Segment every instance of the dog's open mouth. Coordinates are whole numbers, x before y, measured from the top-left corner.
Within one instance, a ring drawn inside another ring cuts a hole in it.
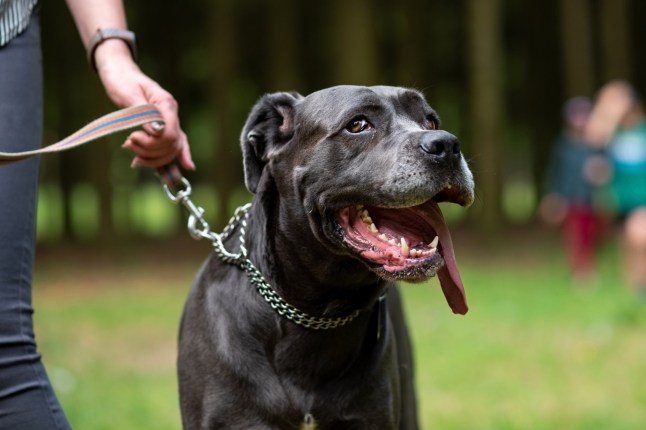
[[[444,294],[453,312],[463,314],[468,311],[462,282],[457,267],[450,235],[438,204],[432,200],[423,204],[407,208],[385,208],[359,205],[345,208],[340,211],[339,221],[344,241],[349,248],[370,264],[374,271],[384,278],[393,280],[422,281],[437,274]]]

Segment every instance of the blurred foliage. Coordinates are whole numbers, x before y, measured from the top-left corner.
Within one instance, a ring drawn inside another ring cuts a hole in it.
[[[304,94],[335,84],[384,84],[415,87],[423,91],[442,117],[444,127],[459,136],[479,185],[478,202],[465,221],[486,219],[485,228],[494,230],[507,222],[531,222],[551,141],[560,128],[561,102],[573,95],[593,95],[595,89],[611,78],[627,78],[643,90],[646,85],[646,60],[637,53],[646,31],[641,22],[646,15],[646,3],[623,0],[585,0],[528,2],[521,0],[406,0],[391,2],[384,0],[332,0],[325,2],[235,0],[187,1],[126,2],[130,28],[137,33],[141,67],[179,100],[182,125],[188,134],[198,170],[188,176],[201,190],[213,226],[219,228],[229,216],[233,200],[244,194],[238,136],[250,107],[263,93],[292,89]],[[129,154],[118,146],[124,135],[93,146],[43,160],[42,173],[40,239],[53,241],[62,239],[93,240],[108,243],[143,235],[176,234],[181,229],[180,217],[163,213],[179,210],[159,204],[140,185],[156,183],[151,171],[129,169]],[[58,140],[92,119],[114,109],[86,62],[84,51],[64,2],[42,1],[42,18],[45,79],[45,142]]]

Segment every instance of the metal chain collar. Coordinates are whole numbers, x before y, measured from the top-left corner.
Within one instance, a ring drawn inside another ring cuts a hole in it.
[[[220,235],[212,231],[203,216],[204,212],[203,208],[197,206],[191,201],[190,197],[192,190],[190,183],[182,177],[183,190],[179,190],[174,194],[165,183],[164,188],[168,197],[173,203],[180,204],[189,212],[187,227],[190,235],[195,239],[207,239],[212,241],[215,254],[223,261],[229,264],[234,264],[246,271],[252,284],[269,305],[280,315],[301,326],[316,330],[333,329],[345,325],[357,317],[360,311],[356,310],[347,316],[333,318],[312,316],[302,311],[285,301],[266,280],[262,274],[248,257],[245,242],[247,223],[251,202],[238,208]],[[222,243],[238,228],[239,230],[240,250],[237,254],[229,252]]]

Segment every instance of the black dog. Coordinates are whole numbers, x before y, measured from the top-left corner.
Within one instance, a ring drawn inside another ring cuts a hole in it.
[[[267,94],[253,108],[241,135],[246,185],[255,196],[252,206],[227,228],[224,243],[204,265],[185,306],[180,336],[179,367],[180,401],[185,429],[417,429],[410,346],[395,280],[419,282],[437,274],[449,304],[455,313],[465,313],[467,308],[450,238],[437,202],[445,201],[468,205],[473,201],[473,179],[454,136],[439,129],[439,118],[420,93],[404,88],[340,86],[316,92],[306,97],[293,93]]]

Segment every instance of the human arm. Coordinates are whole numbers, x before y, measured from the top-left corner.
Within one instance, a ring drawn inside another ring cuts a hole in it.
[[[177,158],[182,167],[191,170],[195,168],[191,157],[187,138],[179,123],[178,106],[172,95],[143,73],[135,62],[128,46],[124,41],[117,39],[108,39],[99,44],[94,52],[94,59],[97,72],[108,96],[117,106],[126,107],[142,104],[152,103],[160,110],[165,122],[165,127],[160,131],[146,125],[145,131],[136,131],[130,134],[123,145],[135,153],[132,167],[159,167],[169,163]],[[65,0],[73,16],[83,44],[87,48],[91,38],[98,29],[113,28],[128,29],[122,0]]]

